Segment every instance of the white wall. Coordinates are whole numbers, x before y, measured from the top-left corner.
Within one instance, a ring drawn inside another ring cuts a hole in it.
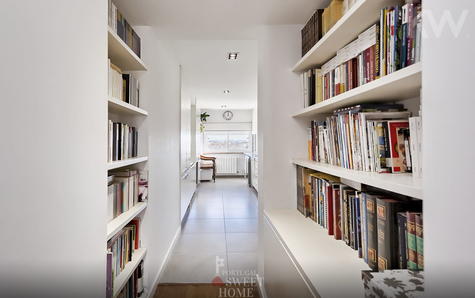
[[[471,0],[446,1],[433,0],[423,2],[425,12],[424,28],[427,34],[423,44],[423,124],[424,136],[423,145],[424,221],[426,285],[427,297],[469,297],[475,293],[475,247],[473,215],[475,208],[474,192],[472,187],[475,176],[474,140],[475,128],[473,121],[473,112],[475,108],[473,85],[473,60],[470,55],[475,52],[475,3]],[[454,36],[446,26],[439,38],[435,33],[431,20],[434,16],[435,24],[439,23],[442,14],[451,15],[456,24],[463,19],[459,18],[465,9],[468,13],[467,17],[458,37]]]
[[[0,76],[1,101],[0,124],[2,131],[0,160],[2,165],[0,181],[0,232],[2,236],[0,248],[0,294],[5,297],[19,296],[38,297],[97,297],[105,295],[106,204],[107,190],[106,176],[107,120],[107,1],[86,0],[80,1],[61,0],[23,1],[2,1],[0,12],[0,22],[2,69]]]
[[[294,119],[290,116],[300,108],[301,100],[300,76],[290,71],[300,56],[300,26],[269,26],[261,27],[259,31],[258,53],[258,117],[259,121],[258,130],[258,137],[259,175],[258,179],[259,191],[259,211],[260,216],[259,223],[259,274],[265,278],[265,272],[263,272],[264,249],[263,236],[263,222],[262,213],[263,209],[280,208],[296,208],[296,190],[295,169],[291,162],[292,157],[305,156],[306,124]]]
[[[180,209],[180,95],[179,67],[169,41],[160,39],[150,27],[135,27],[142,39],[143,59],[149,69],[141,77],[141,95],[144,100],[144,107],[149,113],[147,121],[149,136],[149,160],[148,164],[150,172],[149,181],[149,201],[143,221],[142,245],[147,248],[145,272],[146,276],[146,287],[150,288],[156,280],[171,244],[180,225],[179,215]]]
[[[205,124],[205,130],[252,130],[252,109],[201,109],[200,113],[207,112],[210,116]],[[223,113],[228,110],[233,113],[233,118],[230,120],[225,120],[223,117]]]

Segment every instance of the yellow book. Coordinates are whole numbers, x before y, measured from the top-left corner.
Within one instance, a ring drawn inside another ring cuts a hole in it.
[[[324,35],[328,32],[329,28],[330,18],[330,10],[328,6],[327,8],[325,8],[322,14],[322,35]]]
[[[310,176],[315,177],[320,179],[324,179],[330,182],[340,182],[340,178],[332,175],[320,172],[318,172],[310,174]]]
[[[323,101],[323,78],[321,69],[316,69],[316,78],[315,82],[316,86],[316,103]]]
[[[343,4],[343,0],[332,0],[329,7],[330,9],[330,22],[328,30],[335,25],[338,21],[343,15],[344,6]]]

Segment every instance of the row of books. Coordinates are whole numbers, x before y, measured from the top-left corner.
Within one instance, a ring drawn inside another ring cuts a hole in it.
[[[422,201],[401,197],[380,192],[361,192],[341,183],[339,178],[298,166],[297,171],[297,208],[304,216],[309,217],[328,231],[335,239],[343,241],[349,246],[358,252],[359,257],[364,259],[371,269],[383,271],[389,269],[407,269],[420,270],[424,269],[423,243]]]
[[[302,74],[302,79],[304,99],[304,107],[310,106],[338,95],[418,62],[421,60],[421,4],[413,0],[406,0],[406,4],[382,9],[379,22],[362,33],[353,41],[341,49],[337,51],[337,55],[319,68],[308,70]]]
[[[421,117],[410,117],[411,113],[405,110],[403,104],[363,104],[337,110],[323,121],[311,121],[311,126],[308,130],[308,153],[311,160],[355,170],[383,173],[398,173],[411,172],[414,167],[418,168],[417,173],[421,173],[421,138],[411,138],[411,136],[421,136]]]
[[[135,106],[139,107],[140,90],[139,81],[133,74],[129,73],[122,73],[121,69],[115,65],[111,63],[109,58],[108,86],[108,97],[113,99],[120,100]]]
[[[144,293],[143,279],[143,275],[144,269],[143,260],[142,260],[128,281],[124,287],[121,291],[117,296],[117,298],[136,298],[141,297]]]
[[[107,247],[106,290],[107,296],[111,297],[115,279],[124,269],[127,263],[131,262],[134,251],[140,248],[140,219],[134,219],[125,227],[111,239],[107,243]]]
[[[304,56],[338,21],[358,0],[332,0],[326,9],[317,9],[301,31],[302,41],[302,56]]]
[[[137,170],[127,169],[125,170],[111,172],[108,177],[108,198],[107,203],[108,209],[108,221],[110,221],[131,208],[139,202],[143,202],[148,199],[148,171],[142,170]]]
[[[108,161],[115,161],[124,160],[129,158],[133,158],[138,156],[138,132],[137,128],[128,125],[123,123],[113,122],[109,119],[108,130]]]
[[[108,22],[109,28],[121,38],[135,54],[139,57],[141,56],[141,40],[140,38],[115,5],[112,0],[108,0]]]

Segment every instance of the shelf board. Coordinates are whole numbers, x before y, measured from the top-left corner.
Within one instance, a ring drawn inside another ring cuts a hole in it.
[[[329,99],[313,105],[302,110],[298,113],[293,115],[293,117],[308,117],[320,114],[328,114],[339,108],[369,102],[385,102],[401,100],[419,96],[422,83],[422,64],[419,62],[373,81],[348,91]]]
[[[145,257],[146,253],[146,249],[145,248],[136,249],[132,256],[132,260],[128,263],[125,266],[124,270],[115,278],[113,286],[113,297],[116,297],[120,292],[127,282],[132,275],[135,270],[138,266],[141,260]]]
[[[352,181],[370,186],[419,199],[423,199],[422,190],[422,179],[413,177],[410,173],[393,174],[387,173],[388,174],[351,170],[336,166],[325,164],[303,159],[294,159],[293,163],[304,167]]]
[[[109,162],[107,166],[109,171],[110,170],[111,170],[119,168],[136,164],[144,162],[148,160],[148,157],[139,157],[135,158],[132,158],[124,160],[118,161]]]
[[[112,220],[108,223],[107,224],[107,240],[111,239],[112,237],[124,227],[133,219],[138,215],[147,207],[147,203],[145,202],[139,202],[127,211],[121,214]]]
[[[108,55],[114,65],[118,66],[121,70],[126,71],[143,71],[147,69],[144,63],[114,31],[109,27],[108,30]]]
[[[364,297],[364,290],[363,281],[361,277],[361,271],[370,269],[368,265],[361,259],[358,256],[357,252],[348,246],[342,240],[337,240],[332,236],[328,235],[328,231],[310,219],[305,217],[296,210],[290,209],[274,209],[272,210],[264,210],[264,215],[280,239],[288,253],[298,267],[300,272],[318,293],[319,297]],[[335,281],[344,281],[343,286],[335,287]]]
[[[391,0],[358,0],[345,14],[300,60],[293,68],[293,72],[301,72],[315,66],[320,66],[336,55],[336,52],[358,37],[358,35],[378,21],[380,17],[380,10],[385,7],[393,4],[397,1]]]
[[[145,110],[125,102],[120,100],[110,98],[109,100],[108,98],[108,104],[109,112],[122,113],[133,115],[146,116],[148,116],[148,112]]]

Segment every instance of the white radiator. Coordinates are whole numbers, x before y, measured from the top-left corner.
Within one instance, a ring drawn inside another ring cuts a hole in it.
[[[216,169],[217,175],[247,175],[246,159],[244,154],[213,154],[212,156],[216,157]]]

